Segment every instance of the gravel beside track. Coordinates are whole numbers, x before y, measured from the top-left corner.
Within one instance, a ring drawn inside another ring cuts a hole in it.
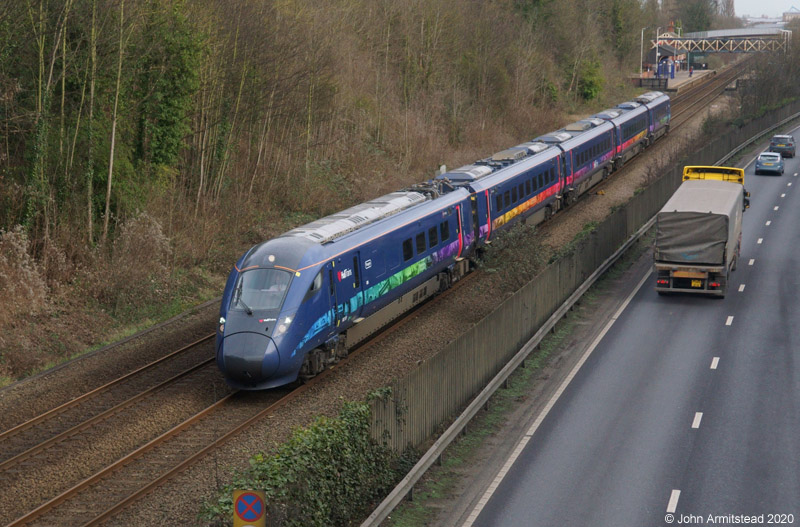
[[[114,344],[107,346],[0,390],[0,432],[4,431],[107,383],[202,337],[214,331],[219,309],[218,301],[210,301],[190,311]]]
[[[248,457],[257,452],[270,450],[287,439],[294,428],[307,425],[318,415],[335,415],[345,400],[362,400],[366,393],[405,375],[494,309],[515,287],[506,280],[507,273],[478,271],[476,277],[442,301],[435,310],[419,310],[404,325],[338,366],[321,382],[267,419],[253,427],[112,519],[106,524],[132,526],[175,525],[197,526],[202,524],[196,515],[202,502],[215,496],[217,487],[231,479],[231,468],[246,468]],[[214,331],[218,309],[215,302],[197,309],[187,317],[172,321],[119,346],[114,346],[0,391],[0,432],[144,364],[157,356]],[[696,138],[702,119],[697,118],[677,133],[673,132],[604,183],[603,194],[592,193],[539,229],[533,243],[512,248],[516,258],[533,258],[536,252],[551,252],[569,242],[589,221],[601,221],[613,207],[625,203],[652,175],[648,167],[665,162]],[[10,495],[0,501],[0,519],[7,519],[18,492],[30,492],[31,481],[35,481],[38,489],[42,479],[75,479],[88,458],[108,459],[122,456],[147,437],[158,435],[157,431],[198,405],[208,404],[208,390],[189,389],[171,396],[149,399],[147,404],[142,404],[140,418],[112,427],[100,443],[80,446],[81,457],[62,456],[53,472],[36,473],[11,487],[8,480],[0,480],[0,495]],[[264,394],[239,394],[254,407],[262,405]],[[58,518],[42,518],[40,525],[61,525]],[[219,378],[207,382],[219,387]],[[137,470],[154,470],[145,464]],[[150,427],[151,420],[159,423]]]

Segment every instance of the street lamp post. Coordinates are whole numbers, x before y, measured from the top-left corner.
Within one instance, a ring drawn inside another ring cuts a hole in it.
[[[659,36],[661,27],[658,27],[656,33],[656,50],[655,57],[656,73],[656,77],[660,78],[660,72],[659,65],[660,67],[659,58]]]
[[[645,30],[651,28],[651,25],[641,29],[640,48],[640,77],[642,76],[643,72],[643,35]]]

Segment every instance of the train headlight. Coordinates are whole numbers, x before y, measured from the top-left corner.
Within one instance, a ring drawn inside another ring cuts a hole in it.
[[[218,328],[220,333],[224,333],[224,330],[226,321],[224,317],[220,317],[219,322],[219,328]]]
[[[292,316],[288,316],[280,320],[275,330],[277,336],[286,333],[294,317]]]

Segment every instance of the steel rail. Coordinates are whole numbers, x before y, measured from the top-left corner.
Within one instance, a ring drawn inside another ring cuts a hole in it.
[[[111,417],[146,397],[182,378],[212,363],[215,359],[211,358],[205,360],[198,364],[124,401],[63,432],[48,439],[0,463],[0,473],[7,471],[9,467],[24,461],[55,444],[61,442],[101,421]]]
[[[129,379],[134,376],[156,366],[165,361],[201,343],[214,337],[214,334],[210,334],[169,354],[139,368],[103,385],[70,400],[35,417],[0,433],[0,441],[12,434],[16,434],[33,426],[46,419],[54,417],[71,408],[76,406],[90,397],[97,395],[124,381]]]

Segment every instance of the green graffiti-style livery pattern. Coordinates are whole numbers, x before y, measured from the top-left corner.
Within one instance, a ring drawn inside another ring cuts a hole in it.
[[[457,238],[455,241],[445,246],[440,250],[404,268],[378,283],[355,295],[337,307],[342,323],[354,317],[352,313],[357,313],[362,306],[370,303],[385,295],[394,289],[420,275],[433,266],[435,263],[451,257],[457,254],[459,243]],[[295,356],[298,351],[310,340],[330,326],[334,324],[335,316],[334,310],[330,309],[314,323],[292,353],[291,356]],[[468,234],[465,238],[471,238]]]

